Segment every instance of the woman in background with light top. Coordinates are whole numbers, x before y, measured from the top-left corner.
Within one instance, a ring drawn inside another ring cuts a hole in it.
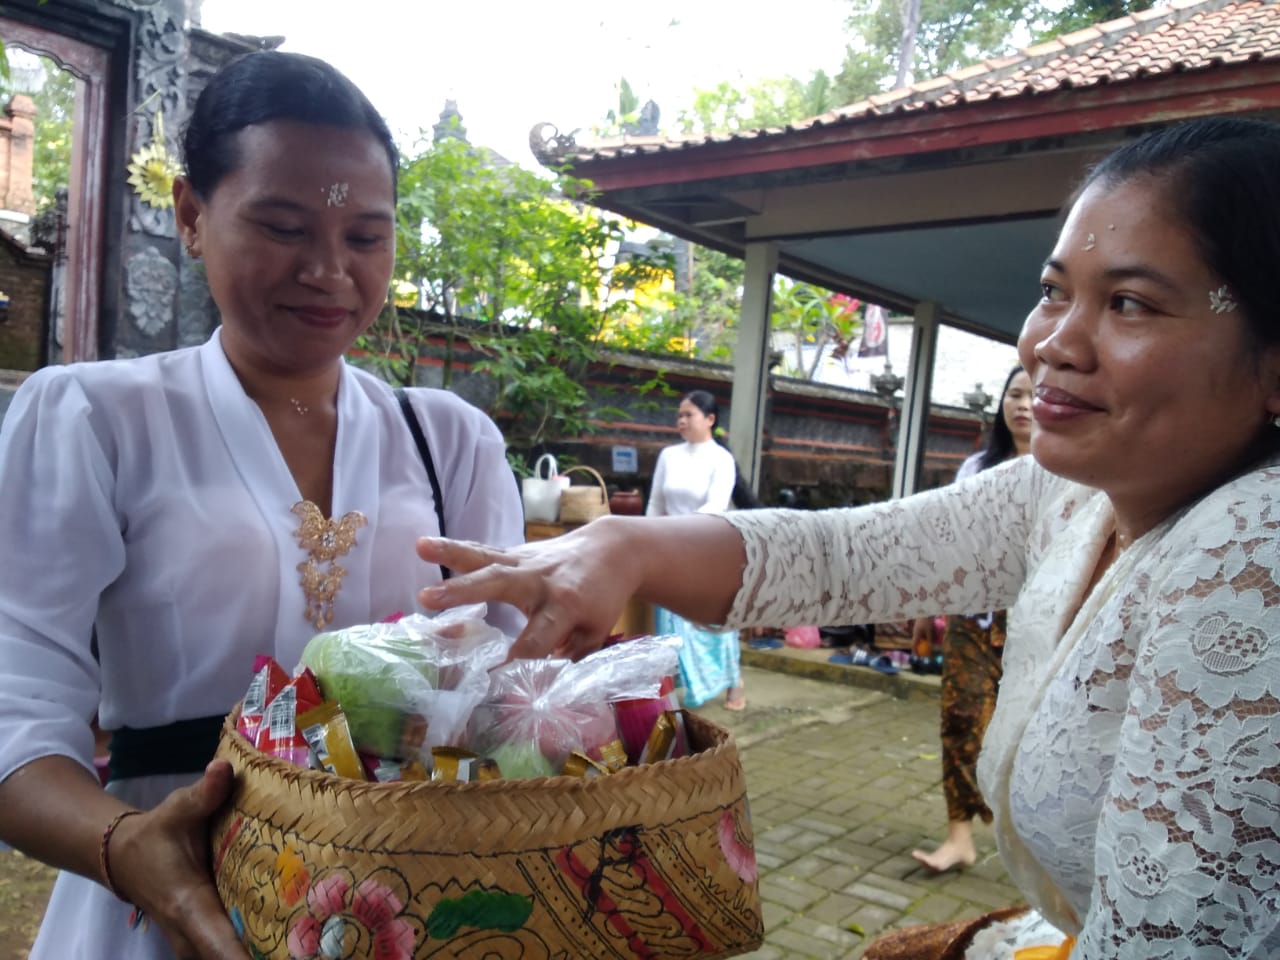
[[[701,513],[720,513],[731,509],[737,470],[733,455],[713,437],[720,416],[717,402],[712,394],[698,389],[683,397],[678,408],[677,430],[684,442],[663,449],[659,455],[646,512],[646,516],[680,516]],[[736,711],[746,708],[741,676],[738,631],[710,632],[660,606],[655,611],[655,633],[680,635],[684,640],[679,663],[684,705],[694,707],[701,705],[727,689],[725,708]]]

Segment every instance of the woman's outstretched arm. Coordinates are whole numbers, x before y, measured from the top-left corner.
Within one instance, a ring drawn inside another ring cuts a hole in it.
[[[452,568],[454,578],[421,591],[420,602],[431,610],[475,602],[506,602],[524,611],[529,619],[511,654],[516,657],[583,656],[601,647],[630,596],[638,596],[698,622],[714,623],[724,619],[741,584],[746,555],[740,534],[723,518],[702,515],[683,517],[603,517],[562,537],[506,549],[437,538],[422,538],[417,547],[421,559]]]

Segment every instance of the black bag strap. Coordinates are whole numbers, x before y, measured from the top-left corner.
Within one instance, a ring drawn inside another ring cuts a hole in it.
[[[441,489],[432,456],[416,413],[405,389],[396,387],[395,394],[426,471],[431,488],[440,536],[447,536],[443,503]],[[441,566],[442,579],[450,579],[451,573],[448,568]]]

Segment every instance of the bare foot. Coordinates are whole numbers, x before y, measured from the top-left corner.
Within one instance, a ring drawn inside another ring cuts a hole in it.
[[[912,857],[918,862],[934,873],[940,873],[961,867],[972,866],[976,861],[976,851],[970,839],[967,844],[949,839],[932,852],[917,850],[912,851]]]
[[[744,711],[746,707],[746,701],[744,691],[742,686],[736,686],[728,689],[724,705],[725,709],[736,712]]]

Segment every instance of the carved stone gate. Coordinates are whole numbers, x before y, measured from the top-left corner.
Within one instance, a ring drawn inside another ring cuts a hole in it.
[[[127,183],[129,158],[142,148],[160,140],[176,155],[176,140],[196,95],[215,69],[242,53],[279,42],[210,34],[198,28],[200,0],[7,0],[0,9],[0,35],[7,47],[24,49],[50,58],[77,78],[75,145],[66,209],[64,286],[47,300],[63,304],[63,323],[48,323],[47,363],[133,356],[203,342],[217,321],[199,264],[187,258],[177,239],[172,209],[147,204]],[[0,377],[0,394],[21,376]]]

